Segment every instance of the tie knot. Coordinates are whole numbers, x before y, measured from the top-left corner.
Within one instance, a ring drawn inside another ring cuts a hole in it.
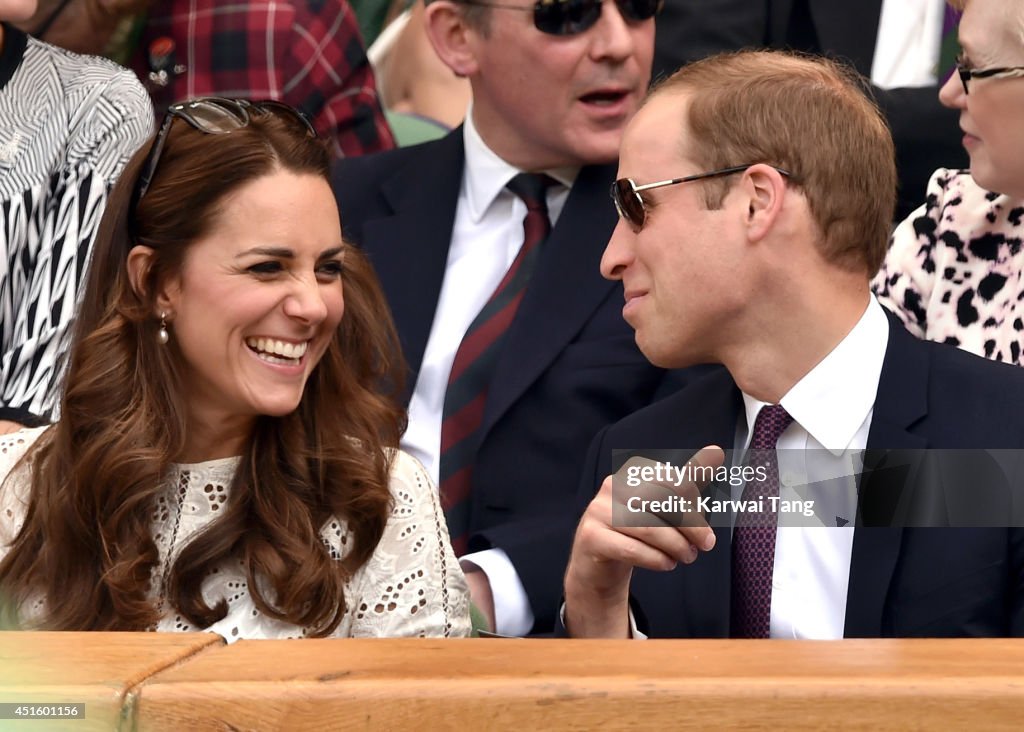
[[[533,173],[520,173],[513,177],[508,183],[506,187],[526,204],[528,210],[547,210],[546,195],[547,188],[558,183],[547,174]]]
[[[774,450],[779,437],[786,428],[794,421],[792,416],[780,405],[766,405],[761,409],[756,418],[751,441],[750,448],[754,450]]]

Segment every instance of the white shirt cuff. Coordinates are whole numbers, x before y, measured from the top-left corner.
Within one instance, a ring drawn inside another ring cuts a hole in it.
[[[494,603],[496,634],[516,637],[527,635],[533,627],[535,618],[524,587],[510,559],[504,549],[494,548],[465,555],[459,561],[473,563],[486,574],[490,585]]]

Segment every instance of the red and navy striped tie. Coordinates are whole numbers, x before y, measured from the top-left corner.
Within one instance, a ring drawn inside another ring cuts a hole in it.
[[[545,175],[523,173],[515,176],[506,187],[525,202],[527,210],[523,225],[524,241],[516,257],[494,292],[467,330],[456,354],[447,384],[442,419],[439,483],[441,500],[456,555],[465,554],[469,536],[470,500],[472,472],[488,389],[503,339],[519,305],[540,251],[540,245],[549,234],[551,227],[546,200],[546,189],[556,181]]]

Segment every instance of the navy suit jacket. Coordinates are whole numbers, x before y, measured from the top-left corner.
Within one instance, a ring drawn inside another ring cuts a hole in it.
[[[983,528],[859,528],[855,529],[845,622],[845,637],[931,637],[1024,635],[1024,530]],[[890,317],[890,333],[867,443],[868,451],[928,448],[1024,448],[1024,369],[988,361],[949,346],[916,340]],[[591,497],[612,468],[611,449],[697,449],[709,444],[732,446],[743,405],[742,396],[724,368],[601,432],[591,447],[580,499]],[[665,573],[635,570],[630,591],[641,630],[653,637],[729,637],[731,530],[716,528],[717,546],[691,564]]]
[[[473,469],[470,551],[498,546],[509,555],[528,594],[535,616],[534,632],[551,630],[572,534],[576,491],[588,444],[599,429],[650,403],[659,389],[671,389],[675,378],[648,364],[635,345],[633,333],[620,314],[624,301],[622,284],[601,278],[599,262],[617,218],[608,192],[615,173],[615,165],[583,167],[547,241],[506,339],[489,389],[482,426],[482,438]],[[332,174],[346,238],[366,250],[376,269],[393,313],[410,370],[409,396],[419,371],[443,281],[464,165],[464,145],[460,129],[437,141],[385,153],[342,160]]]
[[[821,53],[847,62],[863,75],[870,78],[883,0],[668,0],[664,9],[658,17],[654,66],[655,77],[670,74],[682,65],[715,53],[750,47],[788,48]],[[900,187],[897,218],[902,219],[923,202],[931,173],[938,167],[966,167],[968,160],[962,145],[957,112],[943,107],[938,100],[938,85],[884,90],[875,86],[872,90],[890,125],[896,145]],[[813,39],[793,37],[790,21],[796,5],[805,1],[805,22]]]

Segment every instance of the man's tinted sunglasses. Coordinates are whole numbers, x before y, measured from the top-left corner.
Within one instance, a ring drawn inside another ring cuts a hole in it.
[[[613,182],[611,188],[611,196],[619,216],[627,222],[635,233],[639,233],[646,222],[648,205],[641,194],[643,191],[695,181],[731,175],[745,171],[758,163],[747,163],[692,175],[640,185],[630,178],[622,178]],[[770,166],[784,176],[791,177],[791,173],[776,166]]]
[[[534,25],[541,32],[552,35],[564,36],[582,33],[594,26],[600,17],[602,8],[602,0],[539,0],[532,6],[480,0],[453,0],[458,3],[498,9],[528,10],[532,8]],[[633,21],[645,21],[654,17],[664,5],[664,0],[615,0],[617,7],[624,18]]]

